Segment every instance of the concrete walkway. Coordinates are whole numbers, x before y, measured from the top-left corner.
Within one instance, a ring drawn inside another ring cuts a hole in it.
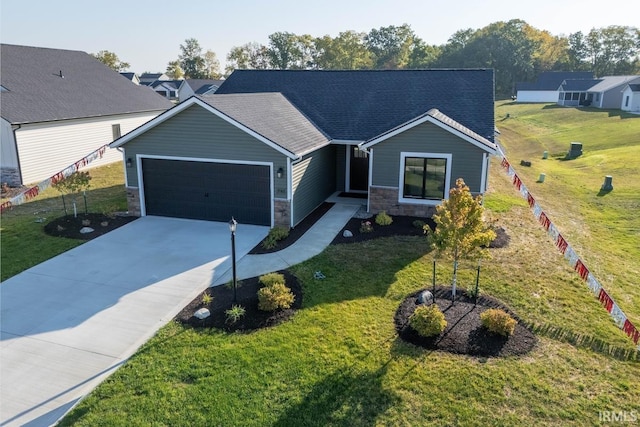
[[[155,217],[144,217],[12,277],[0,284],[0,426],[48,426],[53,424],[120,366],[179,311],[208,286],[226,283],[231,279],[230,240],[228,224]],[[280,252],[262,255],[246,255],[269,232],[266,227],[239,225],[236,240],[238,277],[242,279],[286,268],[319,254],[362,205],[337,203],[295,244]]]

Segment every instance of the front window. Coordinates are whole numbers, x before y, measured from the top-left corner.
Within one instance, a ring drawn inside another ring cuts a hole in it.
[[[407,153],[403,155],[401,179],[402,188],[401,201],[409,202],[424,201],[440,201],[446,198],[449,182],[451,155],[412,153]]]

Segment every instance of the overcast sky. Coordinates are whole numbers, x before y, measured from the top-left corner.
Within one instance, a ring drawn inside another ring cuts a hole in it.
[[[591,0],[459,0],[455,1],[409,0],[328,0],[309,2],[297,0],[227,0],[223,1],[109,0],[0,0],[0,38],[3,43],[84,51],[90,53],[106,50],[116,53],[120,59],[131,64],[130,72],[164,71],[169,61],[176,60],[180,52],[179,46],[188,38],[196,38],[203,49],[215,51],[223,69],[229,49],[250,42],[267,44],[269,34],[280,31],[317,37],[327,35],[334,37],[340,32],[350,30],[364,32],[385,26],[409,24],[416,34],[428,44],[444,44],[456,30],[470,28],[479,29],[493,22],[520,19],[539,29],[558,35],[615,25],[640,26],[640,0],[618,0],[607,2]]]

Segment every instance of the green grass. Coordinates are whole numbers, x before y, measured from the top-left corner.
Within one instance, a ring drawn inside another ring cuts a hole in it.
[[[61,425],[113,426],[162,425],[286,426],[559,425],[598,425],[598,411],[640,411],[640,364],[633,344],[617,327],[557,250],[494,160],[486,202],[490,218],[507,229],[512,241],[508,247],[491,251],[492,259],[483,262],[480,291],[499,298],[536,330],[540,341],[532,353],[518,358],[484,359],[427,351],[399,341],[393,327],[393,314],[404,297],[430,283],[432,254],[424,237],[397,237],[349,245],[331,246],[318,256],[293,268],[306,290],[303,308],[286,324],[248,334],[228,334],[215,330],[194,330],[171,322],[64,419]],[[607,112],[500,103],[496,106],[499,121],[508,112],[511,118],[497,122],[509,157],[531,191],[578,252],[629,315],[638,323],[638,265],[638,208],[637,149],[640,120]],[[573,161],[560,161],[571,141],[583,141],[585,155]],[[474,264],[462,263],[459,277],[461,290],[474,283]],[[598,196],[603,175],[614,169],[614,192]],[[452,266],[444,261],[438,263],[438,283],[448,283]],[[25,230],[32,226],[32,208],[23,212]],[[534,184],[540,171],[548,174],[545,184]],[[517,167],[520,159],[532,160],[532,168]],[[41,240],[43,235],[31,231],[24,239]],[[321,270],[327,278],[314,281],[313,272]],[[3,234],[13,228],[3,217]],[[551,158],[542,162],[542,150],[552,153]]]
[[[496,111],[497,125],[502,134],[500,139],[512,164],[538,202],[599,280],[636,325],[640,324],[640,262],[640,182],[640,116],[617,111],[568,108],[536,104],[516,104],[504,102],[498,104]],[[583,143],[583,155],[573,160],[563,160],[572,141]],[[608,193],[599,192],[606,175],[613,175],[614,190]],[[531,168],[519,166],[520,160],[531,160]],[[545,183],[535,183],[540,173],[546,173]],[[551,155],[544,161],[542,155],[545,150]],[[518,194],[512,191],[505,194]]]
[[[640,410],[640,390],[635,384],[640,373],[640,363],[622,360],[579,345],[569,345],[563,336],[543,335],[537,349],[524,357],[487,360],[423,350],[398,340],[391,320],[403,297],[429,283],[432,256],[423,237],[406,237],[330,247],[320,255],[294,268],[295,273],[303,282],[305,293],[304,306],[289,323],[248,334],[228,334],[215,330],[193,330],[172,322],[63,420],[62,425],[99,425],[352,426],[387,425],[391,426],[452,425],[596,425],[599,410]],[[500,297],[527,321],[561,325],[578,334],[592,335],[629,351],[633,348],[604,315],[596,300],[587,296],[571,270],[560,265],[548,281],[531,281],[513,254],[525,250],[524,244],[495,251],[495,257],[483,271],[482,290]],[[441,263],[437,275],[443,283],[450,275],[450,265]],[[461,280],[467,284],[474,278],[471,269],[464,270]],[[596,324],[575,322],[583,316],[597,318]],[[327,277],[323,280],[313,280],[313,273],[320,269]],[[536,243],[545,240],[542,232],[532,232]],[[532,269],[549,263],[545,256]],[[532,301],[533,292],[543,292],[541,298]],[[579,316],[569,307],[581,304]]]
[[[0,280],[4,280],[16,274],[83,243],[82,241],[48,236],[42,231],[45,223],[64,215],[62,200],[58,191],[52,187],[42,193],[36,198],[22,205],[17,206],[3,213],[0,219],[0,228],[1,232],[0,243]],[[127,210],[123,171],[121,163],[117,163],[89,170],[92,177],[91,186],[87,192],[87,203],[89,212],[110,212]],[[84,203],[81,196],[77,201],[79,213],[84,212]],[[73,212],[69,198],[66,196],[68,213]]]

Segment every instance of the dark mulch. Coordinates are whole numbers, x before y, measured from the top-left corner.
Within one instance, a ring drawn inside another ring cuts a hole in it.
[[[510,237],[506,231],[503,227],[494,227],[493,230],[496,234],[496,238],[487,246],[490,248],[502,248],[507,247],[510,241]]]
[[[276,247],[271,249],[266,249],[262,246],[262,242],[253,248],[248,254],[265,254],[279,251],[293,244],[321,218],[325,213],[333,207],[334,203],[324,202],[295,227],[290,229],[288,237],[279,241]]]
[[[75,239],[90,240],[111,231],[138,218],[133,216],[116,215],[111,217],[98,213],[90,213],[86,214],[78,214],[76,218],[72,215],[68,215],[52,220],[43,227],[46,234],[57,237],[63,237]],[[89,227],[95,230],[87,234],[80,233],[81,228],[86,227],[82,222],[84,220],[89,220]]]
[[[216,328],[231,332],[240,331],[249,331],[277,325],[289,319],[302,305],[303,297],[302,288],[296,277],[287,271],[278,271],[285,276],[285,283],[292,291],[295,296],[294,302],[291,308],[272,312],[259,311],[257,292],[263,286],[259,283],[258,276],[238,282],[236,304],[244,307],[246,311],[245,316],[234,323],[227,322],[225,311],[233,306],[233,286],[223,285],[209,288],[197,297],[180,312],[174,319],[180,322],[198,328]],[[200,308],[208,308],[211,314],[208,318],[201,320],[192,315]],[[202,297],[205,292],[214,298],[207,307],[202,302]]]
[[[394,320],[399,336],[404,340],[418,346],[434,350],[439,350],[457,354],[465,354],[486,357],[502,357],[526,354],[533,349],[537,342],[535,335],[523,325],[519,318],[497,299],[487,296],[480,296],[475,307],[472,299],[463,291],[458,293],[455,304],[451,305],[451,288],[445,287],[436,287],[436,303],[443,312],[448,325],[444,332],[438,336],[427,338],[421,336],[408,325],[408,319],[417,307],[416,302],[417,297],[424,289],[410,295],[402,302],[395,315]],[[493,334],[483,327],[480,320],[480,313],[490,308],[499,308],[505,310],[518,321],[513,334],[508,337]]]
[[[332,244],[354,243],[371,240],[382,237],[400,236],[424,236],[424,232],[423,228],[414,226],[415,221],[421,221],[428,225],[431,229],[435,229],[435,222],[430,218],[406,216],[392,216],[393,221],[391,225],[380,226],[375,223],[375,217],[364,219],[352,218],[333,240]],[[360,232],[361,223],[369,220],[374,231],[365,233]],[[344,230],[348,230],[354,235],[351,237],[344,237]]]

